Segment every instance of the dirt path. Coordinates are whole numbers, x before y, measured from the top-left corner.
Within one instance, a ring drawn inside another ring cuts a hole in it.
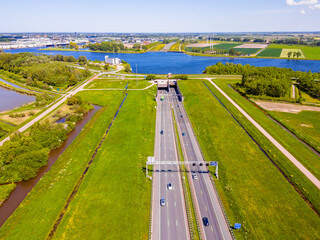
[[[296,85],[292,84],[292,93],[291,97],[295,99],[296,97],[295,90],[295,86]]]
[[[318,112],[320,111],[320,107],[311,106],[295,104],[284,103],[276,102],[263,101],[259,100],[255,100],[256,105],[257,104],[264,109],[270,111],[276,111],[281,112],[294,113],[296,114],[302,111],[313,111]]]
[[[236,103],[221,89],[214,83],[212,82],[210,78],[206,78],[224,97],[235,107],[256,127],[267,139],[271,142],[289,159],[306,177],[319,189],[320,189],[320,181],[307,169],[291,154],[276,140],[263,128],[248,114]]]

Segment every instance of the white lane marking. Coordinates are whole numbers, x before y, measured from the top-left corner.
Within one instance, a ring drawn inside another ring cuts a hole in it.
[[[178,220],[176,220],[176,226],[178,226]]]
[[[167,222],[168,227],[170,224],[169,219]]]
[[[206,211],[208,211],[207,206],[205,206]]]
[[[213,227],[211,225],[211,230],[213,233]]]
[[[201,193],[203,196],[203,191],[201,189]]]
[[[174,206],[176,207],[176,202],[174,202]]]

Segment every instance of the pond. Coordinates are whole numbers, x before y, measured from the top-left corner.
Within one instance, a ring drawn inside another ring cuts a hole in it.
[[[13,109],[22,105],[36,101],[35,96],[33,96],[29,95],[16,92],[17,91],[10,90],[0,86],[0,112],[7,110]]]

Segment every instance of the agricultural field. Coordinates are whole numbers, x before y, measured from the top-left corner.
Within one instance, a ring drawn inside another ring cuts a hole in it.
[[[270,44],[269,48],[267,49],[299,49],[303,52],[304,56],[308,59],[320,59],[320,47],[307,46],[295,45],[290,45],[274,44]]]
[[[320,177],[320,166],[319,157],[297,139],[295,138],[289,133],[285,131],[258,108],[227,85],[237,82],[233,80],[214,80],[214,82],[257,122],[284,147],[312,173],[318,178]],[[264,149],[268,154],[268,155],[279,167],[295,186],[299,189],[318,211],[320,211],[320,202],[318,201],[320,197],[320,193],[316,186],[312,183],[269,141],[263,136],[261,132],[257,129],[226,99],[222,95],[214,86],[210,85],[208,87],[215,93],[231,112],[233,112],[237,119]]]
[[[230,50],[230,49],[240,45],[241,45],[243,44],[235,43],[222,43],[220,44],[214,45],[213,48],[216,49],[221,49]]]
[[[242,54],[253,54],[259,51],[261,49],[255,48],[235,48],[233,49],[237,52],[240,52]]]
[[[96,97],[98,91],[90,92],[86,90],[82,97],[85,100],[95,100],[98,105],[105,106],[98,111],[86,125],[79,135],[53,165],[48,173],[46,173],[12,215],[2,227],[0,233],[0,239],[21,239],[21,235],[25,239],[46,239],[48,234],[64,206],[77,181],[80,177],[100,140],[104,134],[124,96],[121,92],[115,91],[102,94]]]
[[[282,50],[281,48],[277,49],[279,48],[268,48],[264,50],[257,55],[259,57],[280,57]]]
[[[291,58],[297,58],[297,56],[293,56],[293,54],[298,52],[302,55],[299,56],[300,60],[301,58],[305,58],[305,57],[302,51],[300,50],[302,49],[282,49],[282,51],[280,55],[281,58],[288,58],[288,53],[292,52],[291,53],[290,59]]]
[[[316,149],[320,152],[320,112],[302,111],[296,114],[294,113],[287,113],[283,112],[269,111],[269,114],[272,116],[284,125],[302,139],[307,142]]]
[[[180,87],[185,97],[184,103],[194,129],[199,129],[198,139],[206,160],[219,162],[219,181],[215,181],[231,224],[238,222],[242,222],[242,229],[235,232],[237,239],[307,239],[320,237],[320,230],[317,226],[320,222],[319,218],[291,186],[282,175],[238,124],[221,105],[200,80],[195,81],[189,80],[180,83]]]
[[[108,136],[102,146],[96,157],[95,162],[86,176],[75,198],[71,203],[68,210],[56,232],[54,239],[135,239],[148,239],[149,219],[151,184],[150,180],[146,178],[145,173],[142,168],[148,156],[153,155],[154,139],[155,115],[156,114],[155,103],[153,95],[155,88],[150,91],[138,92],[130,92]]]

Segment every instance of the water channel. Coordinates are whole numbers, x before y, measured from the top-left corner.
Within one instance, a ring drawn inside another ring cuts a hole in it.
[[[18,183],[15,189],[4,203],[0,208],[0,227],[2,226],[24,199],[45,173],[49,171],[51,167],[59,157],[66,149],[79,134],[88,121],[89,121],[96,111],[97,112],[101,107],[99,106],[94,106],[94,109],[90,111],[86,114],[82,120],[78,121],[76,125],[74,130],[68,134],[67,140],[58,148],[50,152],[47,165],[39,169],[37,176],[27,181],[23,181]]]

